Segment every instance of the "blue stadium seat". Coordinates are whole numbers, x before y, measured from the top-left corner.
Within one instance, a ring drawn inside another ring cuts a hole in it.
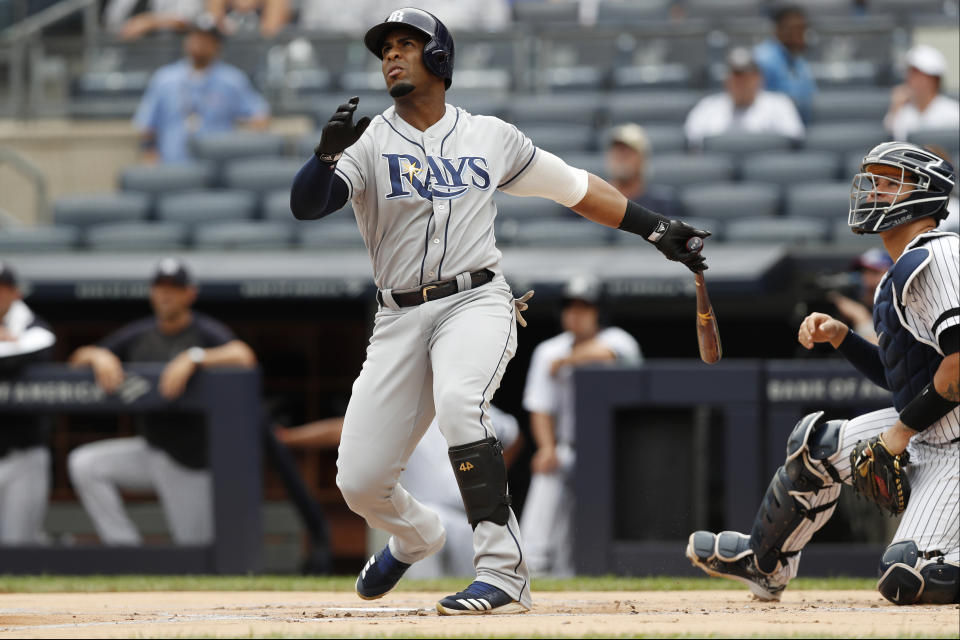
[[[553,23],[576,24],[578,19],[578,3],[570,0],[562,0],[555,2],[548,2],[526,1],[513,3],[513,10],[514,20],[519,23],[525,23],[531,25],[541,25],[545,23]]]
[[[664,62],[639,65],[619,66],[614,68],[611,81],[614,91],[632,91],[671,90],[684,89],[693,83],[693,74],[687,65],[677,62]]]
[[[681,125],[662,124],[654,124],[652,125],[645,125],[644,129],[648,137],[654,155],[662,153],[673,153],[683,151],[686,147],[686,137]]]
[[[191,147],[194,154],[198,159],[214,161],[219,163],[240,158],[262,156],[278,156],[283,153],[284,143],[283,137],[277,134],[264,132],[242,131],[231,131],[226,133],[209,134],[192,140]]]
[[[294,177],[305,162],[297,157],[292,159],[269,157],[267,158],[247,158],[233,161],[226,165],[223,171],[223,180],[225,187],[230,189],[249,190],[261,193],[277,190],[286,189],[288,193],[292,185]]]
[[[196,227],[193,239],[193,244],[196,250],[249,250],[284,249],[291,245],[292,233],[290,225],[273,222],[258,222],[243,221],[239,222],[212,222],[200,224]]]
[[[804,146],[808,150],[830,151],[843,154],[857,152],[862,155],[878,144],[890,138],[879,122],[865,122],[828,123],[824,124],[820,123],[814,124],[808,128]]]
[[[684,6],[688,15],[692,17],[702,17],[714,19],[726,19],[736,17],[746,17],[763,16],[766,9],[766,4],[764,0],[685,0]]]
[[[849,208],[849,202],[851,187],[851,181],[832,181],[828,182],[817,182],[787,186],[785,211],[788,216],[825,218],[829,220],[846,220]]]
[[[252,192],[231,190],[208,190],[166,195],[160,198],[157,206],[158,218],[163,221],[170,221],[188,224],[217,221],[239,221],[252,219],[256,211],[256,196]]]
[[[522,220],[529,220],[547,218],[563,218],[570,211],[555,202],[548,199],[536,197],[523,197],[513,196],[499,191],[494,194],[494,201],[498,211],[497,220],[511,219]]]
[[[726,241],[733,243],[795,244],[818,243],[824,241],[829,237],[830,227],[827,221],[815,218],[771,217],[756,218],[750,217],[731,220],[726,225]]]
[[[957,129],[938,128],[934,129],[925,129],[912,132],[908,136],[908,141],[921,146],[936,145],[941,147],[948,151],[950,157],[955,156],[960,150],[960,131]]]
[[[876,234],[857,234],[852,231],[845,218],[832,223],[832,229],[831,238],[834,244],[849,248],[861,252],[874,247],[883,247],[880,237]]]
[[[725,154],[702,154],[698,155],[676,154],[655,154],[651,162],[648,183],[656,185],[665,185],[673,187],[684,187],[688,185],[702,183],[715,183],[729,181],[733,176],[733,165],[731,157]]]
[[[296,221],[290,207],[290,189],[279,189],[268,193],[263,198],[261,206],[261,219],[279,222],[292,222]]]
[[[611,242],[613,233],[621,233],[586,220],[570,219],[568,220],[534,220],[530,221],[516,220],[516,229],[512,236],[510,244],[517,246],[565,247],[582,247],[607,245]]]
[[[188,164],[164,164],[131,166],[123,169],[120,175],[120,188],[124,191],[131,191],[147,193],[154,197],[172,192],[201,189],[211,186],[212,174],[211,166],[204,163],[192,163]]]
[[[829,90],[820,91],[814,95],[813,104],[813,122],[818,123],[841,121],[845,122],[854,121],[865,123],[875,123],[880,124],[889,107],[889,89],[875,89],[857,88],[859,89]]]
[[[689,186],[681,190],[679,199],[685,215],[700,218],[716,218],[724,220],[746,216],[760,217],[777,215],[780,203],[780,190],[777,185],[761,183],[718,183]]]
[[[652,20],[659,20],[668,18],[672,0],[606,0],[598,4],[597,23],[604,26],[614,26],[621,27],[643,21]]]
[[[108,194],[79,194],[60,198],[53,204],[53,216],[55,223],[83,227],[103,223],[140,221],[147,218],[149,210],[149,196],[141,193],[110,193]]]
[[[317,224],[308,226],[297,232],[299,246],[304,249],[364,249],[365,245],[356,222],[352,215],[328,220],[324,220]]]
[[[80,232],[76,227],[59,225],[48,227],[14,227],[0,228],[0,254],[9,253],[30,253],[68,251],[76,249],[80,239]]]
[[[135,222],[98,225],[89,228],[86,233],[84,245],[93,250],[104,251],[173,251],[185,248],[187,244],[187,228],[184,224],[169,222],[163,223]]]
[[[667,122],[681,124],[685,121],[688,113],[702,96],[700,92],[687,90],[677,91],[668,91],[664,90],[634,93],[620,92],[610,94],[608,106],[608,120],[610,124],[633,122],[646,126],[653,122],[662,123]]]
[[[522,131],[526,127],[549,123],[584,125],[593,126],[597,120],[597,113],[601,105],[601,95],[594,92],[587,93],[569,93],[526,95],[514,95],[508,106],[509,120],[517,125]]]
[[[837,176],[839,161],[836,153],[810,151],[808,152],[782,153],[764,153],[748,156],[744,159],[741,170],[741,175],[744,181],[777,183],[782,186],[802,182],[834,180]]]
[[[589,151],[593,147],[595,134],[592,126],[569,124],[561,127],[554,124],[539,124],[527,126],[521,129],[533,142],[536,146],[561,156],[566,152],[578,152]]]
[[[750,154],[768,151],[789,151],[793,145],[793,140],[789,137],[773,133],[760,133],[732,132],[712,136],[708,136],[703,139],[702,147],[705,152],[713,152],[735,154]]]

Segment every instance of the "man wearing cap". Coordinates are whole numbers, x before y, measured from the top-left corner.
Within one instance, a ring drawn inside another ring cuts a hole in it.
[[[191,24],[184,42],[185,58],[160,68],[154,73],[133,119],[134,125],[141,133],[141,145],[145,160],[167,163],[184,163],[192,160],[189,144],[192,138],[234,130],[241,121],[250,128],[263,129],[268,125],[269,105],[253,87],[243,71],[217,59],[221,48],[221,35],[212,16],[204,14]]]
[[[835,306],[839,314],[857,334],[876,345],[878,340],[874,326],[872,310],[876,288],[893,263],[888,253],[882,249],[876,247],[868,250],[859,256],[853,263],[853,269],[859,276],[859,297],[855,300],[834,291],[828,293],[827,297]]]
[[[574,438],[576,434],[571,373],[576,366],[600,363],[639,364],[642,358],[639,346],[631,335],[617,327],[602,328],[600,321],[600,282],[591,277],[577,276],[567,282],[563,291],[561,321],[563,333],[541,343],[534,350],[528,371],[522,404],[530,414],[530,427],[536,450],[531,461],[532,476],[520,524],[521,536],[525,543],[527,565],[533,575],[573,576],[572,539],[573,492],[569,484],[575,460]]]
[[[784,93],[792,99],[804,122],[809,123],[812,116],[813,97],[817,90],[816,83],[809,65],[803,56],[806,46],[806,33],[808,25],[805,11],[798,5],[787,5],[775,11],[773,17],[775,28],[774,35],[757,45],[753,50],[753,55],[762,74],[764,87],[767,91]]]
[[[36,544],[43,542],[45,537],[42,530],[49,490],[50,456],[46,443],[47,427],[45,419],[30,415],[0,413],[0,545]],[[48,325],[36,316],[22,300],[14,268],[0,260],[0,380],[15,378],[22,366],[34,362],[50,360],[56,339]]]
[[[71,481],[105,545],[136,545],[142,541],[139,533],[124,511],[120,489],[156,490],[175,544],[203,544],[211,541],[213,533],[211,477],[208,468],[206,428],[200,417],[187,414],[154,412],[137,417],[138,436],[103,440],[81,446],[70,453],[68,464]],[[184,263],[169,257],[157,265],[149,292],[153,315],[123,327],[95,345],[81,347],[68,359],[72,365],[92,367],[96,382],[108,393],[114,393],[124,384],[123,362],[167,362],[157,382],[160,394],[172,401],[182,394],[192,375],[201,368],[224,366],[254,367],[257,359],[250,348],[221,323],[191,309],[198,292]]]
[[[960,103],[940,93],[942,77],[946,71],[946,62],[942,53],[929,45],[919,44],[908,51],[906,58],[908,67],[905,82],[893,88],[891,92],[891,106],[884,119],[884,125],[896,141],[906,141],[911,133],[918,130],[936,128],[960,129]]]
[[[688,115],[684,127],[688,143],[691,148],[702,148],[704,138],[727,133],[775,133],[795,139],[801,139],[805,133],[804,125],[792,101],[785,95],[761,89],[761,76],[757,65],[749,49],[738,47],[731,50],[727,58],[728,72],[724,92],[706,96],[697,103]]]
[[[648,185],[649,161],[652,149],[649,139],[643,127],[634,123],[627,123],[613,128],[609,135],[605,159],[608,181],[626,198],[642,206],[669,216],[674,215],[674,205],[673,194],[667,189]]]

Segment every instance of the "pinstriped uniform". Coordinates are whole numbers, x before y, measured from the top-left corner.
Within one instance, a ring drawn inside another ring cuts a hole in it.
[[[374,119],[358,141],[344,152],[335,170],[345,182],[382,298],[362,371],[355,382],[345,419],[339,452],[337,482],[350,508],[364,517],[370,526],[390,532],[389,550],[398,561],[412,563],[431,555],[444,544],[445,531],[439,515],[413,498],[397,480],[435,414],[448,447],[474,443],[494,435],[488,405],[517,346],[514,298],[503,276],[494,236],[495,206],[491,197],[498,188],[506,188],[530,166],[537,149],[515,127],[495,118],[472,115],[447,104],[444,117],[423,132],[410,126],[390,108]],[[482,520],[472,532],[478,579],[499,588],[528,608],[531,604],[528,573],[520,544],[519,527],[511,510],[506,526]],[[460,292],[411,307],[398,307],[392,294],[434,282],[457,279]],[[490,283],[472,289],[469,273],[487,268],[495,274]],[[478,600],[465,605],[478,610],[491,607]]]

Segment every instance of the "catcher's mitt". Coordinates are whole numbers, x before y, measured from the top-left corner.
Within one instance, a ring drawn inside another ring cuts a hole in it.
[[[897,455],[892,454],[887,448],[881,436],[876,436],[867,440],[861,440],[857,442],[850,454],[851,470],[851,480],[854,490],[894,515],[903,514],[909,499],[911,490],[908,478],[905,473],[905,467],[909,462],[909,454],[905,451]]]

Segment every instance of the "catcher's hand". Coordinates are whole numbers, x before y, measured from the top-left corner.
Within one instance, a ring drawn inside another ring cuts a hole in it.
[[[911,490],[908,478],[905,473],[905,467],[909,462],[909,454],[905,451],[899,454],[892,454],[886,446],[881,435],[865,440],[858,441],[850,454],[852,486],[857,493],[871,500],[894,515],[903,514],[909,499]]]
[[[315,149],[315,155],[324,162],[334,162],[339,159],[341,153],[357,141],[370,123],[370,118],[365,116],[359,119],[355,125],[353,121],[353,116],[359,101],[359,97],[353,97],[346,103],[340,105],[323,129],[320,142]]]

